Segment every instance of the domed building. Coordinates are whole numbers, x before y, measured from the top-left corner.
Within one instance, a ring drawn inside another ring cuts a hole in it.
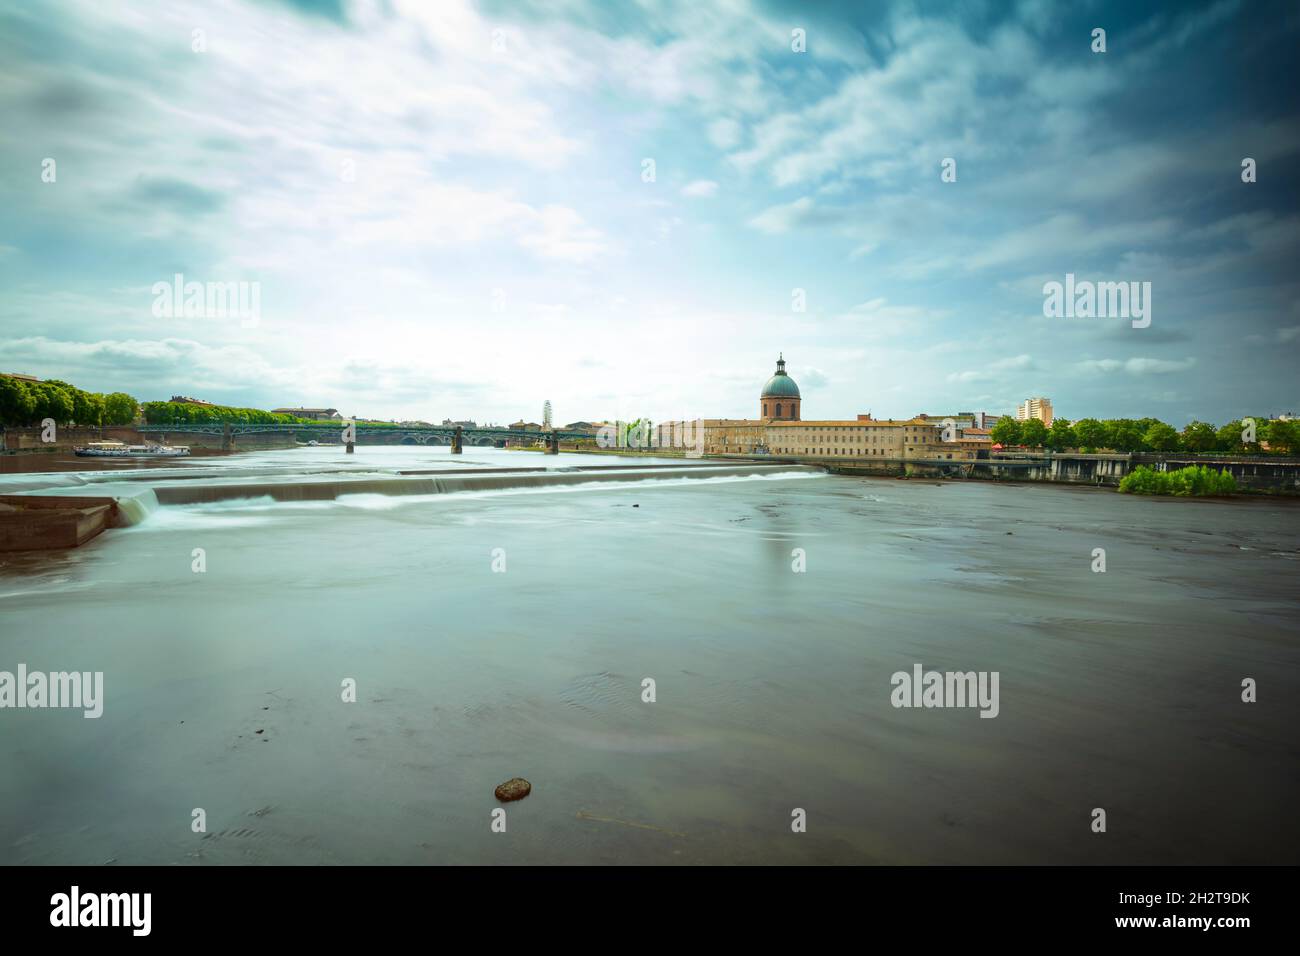
[[[658,423],[657,448],[685,448],[688,457],[706,455],[772,457],[823,464],[837,464],[856,469],[853,473],[898,475],[919,468],[931,470],[956,467],[975,461],[978,451],[967,442],[946,440],[937,417],[919,415],[909,419],[876,419],[869,412],[850,419],[805,420],[801,418],[801,392],[794,380],[787,374],[783,355],[779,356],[775,373],[764,383],[760,395],[760,416],[756,419],[702,419]]]
[[[799,421],[801,397],[798,386],[785,370],[783,354],[778,358],[776,372],[766,381],[760,395],[761,419],[773,421]]]

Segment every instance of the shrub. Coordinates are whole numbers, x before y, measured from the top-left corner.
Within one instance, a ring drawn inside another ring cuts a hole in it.
[[[1203,465],[1195,465],[1172,471],[1158,471],[1146,465],[1140,465],[1120,481],[1119,492],[1147,495],[1196,496],[1224,496],[1234,494],[1237,490],[1235,479],[1228,471],[1219,471]]]

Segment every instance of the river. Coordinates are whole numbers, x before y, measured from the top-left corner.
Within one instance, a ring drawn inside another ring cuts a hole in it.
[[[626,467],[635,460],[469,448],[457,462],[444,448],[359,447],[352,457],[336,446],[193,460],[172,471],[0,476],[0,490],[149,496],[149,489],[367,479],[364,493],[292,502],[268,496],[145,506],[135,525],[110,530],[76,551],[0,555],[0,669],[103,671],[104,715],[86,720],[78,710],[0,709],[0,863],[138,864],[309,863],[1299,863],[1297,720],[1300,715],[1300,502],[1275,498],[1208,501],[1137,498],[1093,488],[836,477],[806,470],[684,478],[672,467],[621,482],[489,487],[392,496],[372,489],[404,470]],[[998,673],[1000,702],[993,720],[970,708],[894,708],[890,675],[924,669]],[[515,775],[533,783],[526,800],[500,805],[492,788]],[[1244,678],[1257,681],[1258,702],[1242,702]],[[1094,808],[1106,810],[1106,833],[1093,832]],[[497,807],[505,808],[505,833],[492,829]]]

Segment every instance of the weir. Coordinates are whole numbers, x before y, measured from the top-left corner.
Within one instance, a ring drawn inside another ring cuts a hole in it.
[[[373,494],[399,496],[449,494],[460,492],[542,488],[613,482],[631,482],[661,479],[735,477],[767,475],[820,473],[822,469],[810,466],[752,465],[712,467],[605,468],[582,471],[557,471],[467,474],[444,472],[436,476],[410,476],[288,482],[255,482],[208,485],[187,484],[154,488],[159,505],[189,505],[245,498],[268,498],[285,502],[334,500],[348,494]]]
[[[811,465],[766,464],[732,465],[701,464],[620,466],[562,469],[438,469],[380,474],[343,469],[275,481],[270,474],[259,480],[213,484],[194,479],[199,476],[168,473],[152,476],[156,486],[94,496],[64,494],[59,487],[44,487],[41,493],[0,495],[0,551],[20,551],[78,547],[108,528],[139,524],[160,507],[194,505],[241,499],[269,498],[280,502],[331,501],[346,495],[424,496],[474,492],[679,479],[820,474],[825,470]]]
[[[0,495],[0,551],[20,551],[77,547],[94,537],[115,522],[118,512],[115,499],[108,497]]]

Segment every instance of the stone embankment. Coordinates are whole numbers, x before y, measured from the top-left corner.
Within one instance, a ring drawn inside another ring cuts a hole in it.
[[[1243,492],[1278,495],[1300,495],[1300,458],[1269,456],[1195,456],[1173,453],[1095,454],[1042,452],[1038,453],[1010,453],[967,461],[909,458],[864,459],[832,457],[713,455],[710,459],[740,460],[818,465],[836,474],[884,477],[957,477],[981,480],[1024,482],[1037,481],[1117,487],[1121,479],[1139,465],[1146,465],[1159,471],[1174,470],[1196,464],[1230,472]]]
[[[80,546],[116,522],[118,511],[116,499],[105,497],[0,495],[0,552],[68,548]]]

